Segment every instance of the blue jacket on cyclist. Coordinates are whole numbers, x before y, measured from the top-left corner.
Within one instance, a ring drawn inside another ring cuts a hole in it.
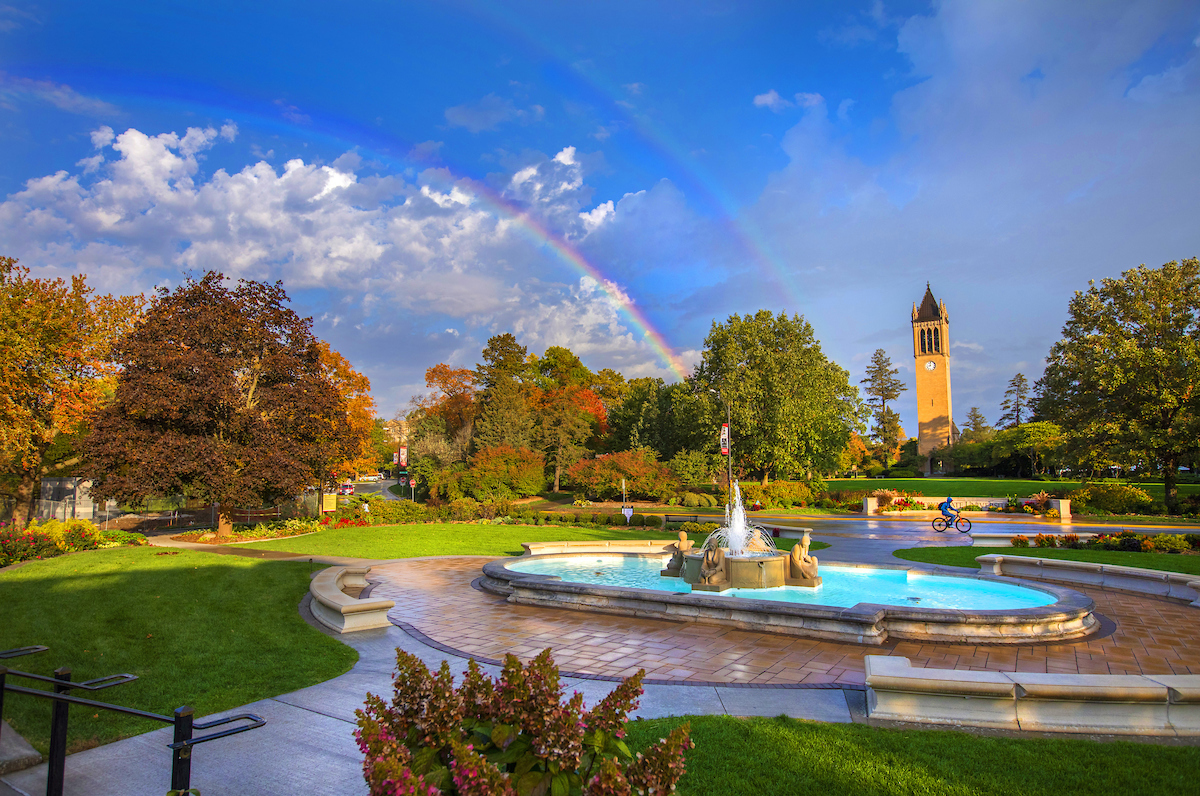
[[[956,519],[958,515],[958,511],[953,508],[952,503],[952,498],[949,497],[937,507],[941,510],[943,516],[949,519]]]

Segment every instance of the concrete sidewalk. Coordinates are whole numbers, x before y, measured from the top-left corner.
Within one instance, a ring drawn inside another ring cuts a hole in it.
[[[353,737],[355,710],[361,707],[368,692],[390,697],[396,647],[418,656],[433,670],[447,659],[456,675],[465,669],[466,660],[431,648],[396,627],[338,637],[359,651],[360,659],[349,673],[320,684],[204,718],[250,712],[267,719],[265,727],[195,747],[192,766],[192,785],[205,796],[295,796],[338,796],[368,793],[362,775],[362,758]],[[751,688],[673,685],[648,685],[634,717],[651,718],[690,714],[724,714],[740,716],[787,716],[830,722],[851,722],[850,704],[862,698],[861,692],[848,692],[835,688]],[[171,728],[165,728],[72,755],[67,758],[65,794],[94,796],[162,796],[169,789]],[[38,796],[45,792],[46,768],[45,764],[0,777],[0,796],[5,796],[4,784],[25,796]],[[589,707],[617,685],[610,681],[563,678],[564,692],[580,691]],[[483,666],[490,675],[498,674],[497,666]]]

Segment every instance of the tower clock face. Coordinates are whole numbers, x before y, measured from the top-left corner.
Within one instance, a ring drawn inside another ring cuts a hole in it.
[[[934,371],[936,368],[936,363],[933,361],[927,361],[924,366],[927,371]]]

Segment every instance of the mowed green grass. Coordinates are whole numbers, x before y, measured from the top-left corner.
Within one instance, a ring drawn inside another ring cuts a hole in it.
[[[980,568],[975,557],[992,554],[996,555],[1036,557],[1135,567],[1164,571],[1200,575],[1200,555],[1190,555],[1114,551],[1043,548],[982,547],[932,547],[895,550],[893,554],[900,559],[941,565]]]
[[[883,479],[859,478],[855,479],[837,479],[824,482],[830,491],[843,490],[862,490],[869,491],[886,488],[910,492],[919,492],[926,496],[975,497],[1026,497],[1044,490],[1081,488],[1081,482],[1061,481],[1040,481],[1009,479],[943,478]],[[1165,494],[1163,484],[1134,484],[1156,499],[1162,500]],[[1200,484],[1180,484],[1178,489],[1182,496],[1200,491]]]
[[[654,528],[629,528],[622,526],[593,528],[561,525],[484,525],[441,523],[359,527],[331,528],[317,533],[290,539],[272,539],[240,546],[306,555],[337,556],[382,560],[428,556],[475,555],[499,557],[523,555],[522,542],[637,540],[650,539],[674,540],[677,534]],[[776,539],[777,548],[790,550],[797,540]],[[706,534],[692,534],[689,538],[698,545],[706,539]],[[817,550],[829,545],[814,541],[810,549]]]
[[[702,716],[630,722],[627,726],[629,746],[637,751],[653,743],[687,719],[696,748],[685,753],[686,773],[677,787],[680,796],[711,796],[844,794],[858,796],[1055,796],[1092,793],[1128,796],[1165,796],[1194,793],[1200,768],[1200,747],[1168,746],[1120,741],[1103,743],[1078,739],[1021,739],[978,736],[955,731],[882,729],[858,724],[825,724],[781,718],[740,719],[724,716]]]
[[[166,715],[186,703],[202,716],[325,681],[347,671],[357,660],[357,651],[307,625],[296,610],[308,588],[310,567],[307,563],[267,561],[186,551],[164,556],[161,548],[140,547],[91,551],[34,562],[0,574],[0,650],[42,644],[50,651],[3,661],[9,668],[48,676],[59,666],[71,667],[76,682],[119,673],[137,674],[139,680],[82,696]],[[76,749],[144,732],[164,725],[111,712],[71,708],[69,745]],[[9,693],[5,700],[4,717],[41,752],[48,748],[50,701]],[[9,685],[44,687],[9,675]]]

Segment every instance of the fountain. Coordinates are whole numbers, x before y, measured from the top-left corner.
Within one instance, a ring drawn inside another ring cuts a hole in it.
[[[691,542],[682,531],[673,550],[672,559],[660,574],[666,577],[681,577],[695,591],[720,592],[735,588],[773,588],[788,585],[814,588],[823,582],[817,574],[818,560],[808,554],[811,541],[807,532],[789,554],[780,553],[775,547],[772,537],[764,529],[748,523],[738,484],[734,482],[730,501],[726,507],[725,525],[710,534],[699,551],[693,551]]]

